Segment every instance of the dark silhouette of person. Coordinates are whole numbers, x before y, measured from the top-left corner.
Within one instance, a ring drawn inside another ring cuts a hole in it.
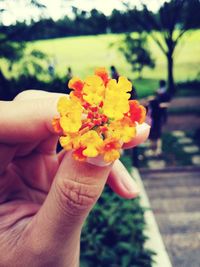
[[[153,156],[153,155],[156,156],[160,155],[162,152],[162,143],[161,139],[162,135],[163,117],[162,107],[161,109],[160,104],[159,98],[157,95],[152,99],[150,100],[148,108],[148,114],[150,115],[151,121],[151,126],[149,138],[150,140],[150,149],[149,154]]]
[[[72,79],[73,75],[71,67],[69,67],[67,68],[66,79],[66,90],[68,90],[64,92],[68,94],[71,92],[71,91],[68,86],[69,81]]]
[[[71,79],[72,79],[73,76],[71,67],[68,67],[67,70],[66,76],[68,81]]]
[[[111,75],[112,79],[116,79],[118,82],[119,76],[119,74],[115,66],[113,64],[110,68],[111,72]]]
[[[170,96],[168,92],[167,93],[167,89],[166,82],[164,80],[160,80],[159,83],[159,89],[158,87],[156,94],[157,92],[157,98],[160,104],[160,109],[161,107],[160,111],[162,114],[162,123],[165,124],[166,124],[168,115],[167,116],[167,111],[169,106],[170,100]]]

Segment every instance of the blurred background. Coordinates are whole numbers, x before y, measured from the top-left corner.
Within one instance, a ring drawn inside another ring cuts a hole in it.
[[[71,77],[76,76],[83,78],[92,73],[96,67],[106,67],[112,77],[117,79],[120,74],[132,80],[134,92],[131,96],[132,99],[139,99],[148,110],[148,121],[152,126],[148,142],[130,151],[124,151],[122,160],[130,171],[133,166],[137,167],[141,176],[165,245],[173,266],[182,267],[186,266],[199,267],[200,263],[200,160],[200,17],[200,0],[132,0],[128,1],[112,0],[59,0],[55,1],[41,0],[0,0],[0,100],[12,100],[18,93],[28,89],[36,89],[62,93],[69,92],[67,84]],[[107,188],[85,226],[82,238],[81,266],[102,266],[121,267],[154,266],[154,248],[148,249],[145,246],[146,239],[144,214],[145,210],[138,199],[133,201],[122,201]]]

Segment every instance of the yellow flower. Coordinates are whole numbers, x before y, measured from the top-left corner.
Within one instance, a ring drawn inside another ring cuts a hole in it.
[[[67,151],[72,149],[73,148],[73,144],[72,140],[73,140],[71,136],[69,135],[65,136],[61,136],[59,140],[62,147],[66,150],[67,150]]]
[[[61,116],[60,119],[60,125],[64,132],[67,133],[72,133],[77,132],[80,128],[82,124],[81,120],[82,112],[82,108],[79,102],[75,101],[74,99],[70,99],[66,97],[61,97],[58,102],[57,109]]]
[[[119,91],[126,92],[131,92],[132,90],[132,85],[130,81],[125,77],[122,76],[120,77],[119,78],[117,86]]]
[[[71,133],[73,134],[68,134],[65,136],[61,136],[59,140],[61,145],[64,149],[68,151],[68,150],[75,149],[79,148],[80,144],[80,135],[77,133]]]
[[[79,102],[78,102],[74,99],[72,99],[68,97],[62,96],[64,97],[60,97],[60,98],[57,105],[57,109],[61,116],[67,115],[67,114],[76,112],[80,113],[82,112],[82,108]]]
[[[73,133],[77,132],[80,128],[82,124],[81,121],[81,117],[76,116],[76,114],[73,115],[75,116],[62,116],[60,119],[60,125],[64,132],[67,133]]]
[[[130,142],[136,134],[136,128],[128,123],[131,122],[128,118],[120,121],[115,121],[110,124],[108,132],[108,136],[111,136],[123,142],[124,143]]]
[[[131,91],[131,83],[125,78],[120,76],[118,84],[115,79],[109,80],[106,90],[104,102],[103,106],[103,110],[104,114],[110,118],[117,120],[123,119],[124,113],[128,113],[129,109],[129,105],[128,100],[130,98],[130,94],[126,92]]]
[[[83,99],[89,103],[89,104],[94,105],[92,104],[98,105],[103,99],[105,91],[105,87],[103,83],[103,81],[99,76],[95,75],[94,75],[86,78],[84,87],[83,88]]]
[[[86,133],[82,136],[81,135],[80,141],[81,145],[86,147],[87,148],[83,150],[83,155],[89,157],[96,157],[99,153],[99,149],[103,142],[103,141],[97,133],[96,131],[92,130]]]

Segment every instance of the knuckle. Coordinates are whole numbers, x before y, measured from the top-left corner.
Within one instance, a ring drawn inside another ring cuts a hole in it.
[[[70,210],[72,214],[80,214],[81,211],[86,211],[90,209],[96,202],[100,194],[98,186],[85,184],[75,181],[68,179],[60,179],[57,184],[57,186],[59,193],[61,197],[61,205],[65,207],[62,208],[67,209],[68,213]]]

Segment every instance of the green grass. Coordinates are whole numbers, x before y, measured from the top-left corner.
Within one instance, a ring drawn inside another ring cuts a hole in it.
[[[110,44],[118,42],[122,39],[122,35],[112,34],[107,35],[87,36],[74,37],[37,41],[28,44],[28,49],[36,48],[48,54],[56,63],[56,71],[58,75],[64,75],[68,66],[71,66],[73,71],[74,75],[82,77],[93,72],[93,69],[99,66],[104,66],[108,68],[111,65],[115,65],[121,74],[134,79],[136,78],[131,71],[130,66],[126,62],[115,46],[110,47]],[[175,77],[176,81],[191,80],[195,78],[200,71],[199,64],[200,66],[200,48],[199,44],[200,34],[200,30],[192,31],[187,33],[178,46],[175,55]],[[153,56],[156,61],[156,68],[153,70],[145,68],[143,74],[144,80],[135,80],[135,85],[138,90],[138,94],[140,97],[151,94],[154,89],[158,86],[157,83],[159,79],[165,79],[167,71],[166,68],[166,59],[160,50],[149,36],[149,46]],[[5,70],[5,61],[2,66]],[[18,72],[15,68],[13,72]]]

